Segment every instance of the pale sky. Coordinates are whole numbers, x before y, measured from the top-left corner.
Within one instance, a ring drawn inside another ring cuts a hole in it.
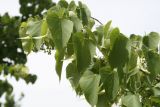
[[[88,103],[87,104],[83,97],[79,98],[74,92],[65,76],[65,68],[64,66],[62,80],[60,84],[58,78],[58,77],[55,72],[54,68],[55,64],[54,55],[48,55],[42,52],[38,52],[40,53],[32,53],[28,56],[28,60],[27,65],[32,73],[37,74],[38,78],[36,84],[32,85],[27,85],[23,82],[25,81],[15,82],[13,78],[12,81],[16,87],[15,86],[15,91],[19,96],[20,92],[24,92],[25,96],[21,103],[22,107],[90,107]],[[112,20],[113,24],[111,24],[115,27],[119,27],[122,33],[128,35],[133,33],[143,35],[146,33],[153,31],[160,32],[160,1],[158,0],[81,0],[86,4],[87,4],[90,9],[92,13],[92,16],[98,19],[103,23],[105,23],[110,20]],[[5,14],[3,13],[8,12],[12,15],[19,15],[18,9],[19,7],[18,0],[0,0],[0,14]],[[53,1],[57,1],[59,0],[55,0]]]

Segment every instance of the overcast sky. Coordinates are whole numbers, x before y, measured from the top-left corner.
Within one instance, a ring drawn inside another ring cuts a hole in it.
[[[28,86],[23,82],[25,81],[21,81],[17,83],[14,80],[13,82],[15,85],[15,91],[18,95],[22,91],[24,92],[25,96],[25,97],[22,101],[22,107],[91,107],[86,102],[83,97],[81,98],[77,97],[75,93],[72,89],[69,83],[65,78],[65,67],[64,67],[62,79],[61,83],[59,83],[58,77],[55,72],[54,67],[55,66],[54,55],[49,55],[42,53],[44,52],[41,52],[37,53],[32,53],[28,56],[28,60],[27,65],[29,66],[30,72],[31,72],[38,75],[38,79],[35,85],[28,85]],[[87,4],[90,9],[92,13],[92,16],[98,19],[103,23],[105,23],[110,20],[112,20],[113,24],[111,24],[115,27],[119,27],[122,33],[126,34],[127,36],[133,33],[143,35],[146,33],[153,31],[160,32],[160,0],[82,0],[83,2]],[[0,14],[5,14],[3,13],[8,12],[12,15],[19,15],[18,7],[19,8],[18,0],[0,0]],[[55,0],[53,1],[57,1],[59,0]]]

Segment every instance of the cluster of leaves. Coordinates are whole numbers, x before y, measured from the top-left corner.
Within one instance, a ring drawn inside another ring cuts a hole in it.
[[[1,106],[3,105],[6,107],[14,107],[16,104],[14,98],[12,94],[13,90],[13,86],[9,82],[7,79],[7,77],[11,76],[16,78],[17,80],[20,78],[26,81],[26,83],[30,83],[28,82],[34,83],[36,79],[36,76],[32,74],[29,74],[27,67],[25,66],[26,60],[26,56],[23,51],[21,43],[21,41],[17,39],[19,37],[18,30],[20,23],[21,22],[19,17],[10,17],[7,13],[2,16],[0,16],[0,50],[1,48],[0,55],[0,73],[1,77],[0,81],[0,96],[1,98],[3,94],[4,95],[6,96],[6,102],[5,104],[1,104]],[[10,103],[13,105],[11,106],[7,105],[11,102],[13,102],[15,103]],[[1,100],[0,103],[2,103]]]
[[[36,16],[37,15],[42,16],[42,12],[43,12],[48,9],[52,6],[56,4],[53,2],[51,1],[53,0],[24,0],[26,1],[22,0],[19,0],[20,8],[20,12],[22,16],[22,20],[24,21],[30,17],[32,16]]]
[[[115,103],[119,103],[123,107],[156,107],[160,106],[160,63],[159,44],[160,36],[157,32],[152,32],[144,36],[144,37],[137,35],[132,34],[130,37],[126,37],[125,35],[121,33],[119,29],[111,27],[111,21],[104,25],[100,25],[96,28],[94,27],[95,21],[86,5],[80,2],[79,1],[77,5],[73,0],[69,3],[64,0],[60,0],[56,5],[52,7],[44,14],[42,19],[37,17],[33,18],[29,18],[28,21],[22,23],[19,31],[20,35],[20,39],[22,39],[22,45],[24,50],[29,53],[33,50],[50,49],[50,50],[54,49],[56,52],[55,54],[56,64],[55,68],[60,80],[61,78],[62,67],[64,59],[73,59],[66,68],[66,77],[70,82],[72,86],[78,95],[84,95],[86,99],[91,106],[102,107],[111,107]],[[101,56],[98,54],[102,54]]]
[[[21,16],[14,16],[12,17],[7,13],[2,16],[0,16],[0,50],[1,48],[0,55],[0,77],[1,75],[0,84],[0,97],[1,99],[4,94],[5,98],[5,103],[2,103],[2,101],[0,101],[0,107],[2,106],[7,107],[17,107],[17,101],[15,101],[13,93],[13,87],[11,83],[9,82],[7,78],[11,76],[12,77],[13,77],[18,81],[19,79],[23,79],[27,84],[30,83],[34,84],[36,80],[36,75],[30,74],[28,68],[25,66],[26,60],[27,62],[26,55],[23,50],[21,40],[17,39],[19,38],[19,34],[18,31],[21,21],[24,21],[31,16],[39,15],[41,16],[43,11],[44,11],[55,4],[50,0],[19,0],[20,6],[20,10]]]
[[[5,81],[1,80],[0,81],[0,97],[3,98],[3,94],[5,94],[5,102],[0,102],[0,107],[19,107],[21,106],[17,103],[20,101],[21,101],[21,100],[24,96],[22,92],[20,99],[19,97],[18,101],[15,101],[14,95],[12,95],[13,89],[12,85],[6,80]]]

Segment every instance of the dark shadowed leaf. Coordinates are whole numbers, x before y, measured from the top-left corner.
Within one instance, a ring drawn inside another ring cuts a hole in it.
[[[143,41],[144,45],[151,49],[156,50],[158,47],[159,42],[160,38],[160,35],[159,34],[155,32],[151,32],[151,33],[148,34],[150,35],[144,36]]]
[[[147,51],[145,55],[146,55],[147,67],[148,65],[147,69],[148,67],[148,70],[151,74],[151,78],[154,79],[156,78],[154,77],[158,74],[160,74],[160,55],[159,54],[152,51]]]
[[[83,25],[86,26],[88,25],[91,15],[91,13],[87,6],[81,2],[78,2],[79,4],[80,9],[79,7],[80,11],[79,9],[80,13],[80,16],[79,16],[82,21]]]
[[[85,71],[88,66],[89,68],[89,66],[91,62],[91,55],[89,45],[89,41],[88,39],[84,39],[84,37],[83,33],[78,33],[74,35],[73,38],[73,45],[76,58],[77,66],[77,68],[79,72],[83,72]]]
[[[123,67],[128,61],[128,56],[129,58],[128,53],[127,47],[128,39],[128,38],[121,34],[118,34],[119,30],[118,32],[118,28],[114,33],[114,34],[111,35],[111,47],[112,45],[111,51],[109,55],[109,62],[112,68],[121,67]]]
[[[100,93],[98,96],[98,101],[96,107],[110,107],[109,103],[108,105],[107,95],[104,93]]]

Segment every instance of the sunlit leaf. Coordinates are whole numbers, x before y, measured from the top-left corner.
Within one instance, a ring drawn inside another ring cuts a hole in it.
[[[65,47],[66,47],[72,32],[73,28],[73,22],[69,20],[65,19],[61,19],[53,12],[49,11],[47,16],[47,20],[48,26],[51,32],[55,45],[56,49],[60,50]]]
[[[22,37],[30,37],[27,39],[22,40],[24,39],[20,40],[22,41],[22,45],[25,52],[30,53],[33,48],[33,42],[32,38],[28,35],[26,34],[27,28],[27,23],[23,22],[21,25],[19,32],[20,36],[20,37],[24,38]]]
[[[27,27],[26,34],[32,36],[33,37],[37,36],[41,36],[41,27],[42,21],[40,20],[35,20],[31,18],[29,19],[28,19],[27,23]]]
[[[72,31],[73,29],[73,25],[72,21],[65,19],[63,19],[59,18],[55,12],[49,11],[47,15],[47,23],[52,35],[55,46],[57,50],[56,53],[55,57],[56,59],[56,69],[57,73],[61,79],[61,73],[63,61],[62,62],[64,55],[64,48],[67,47],[67,44],[71,36]]]
[[[73,15],[70,16],[72,21],[73,21],[74,25],[74,29],[78,32],[81,31],[83,26],[81,21],[77,16]]]
[[[107,22],[107,23],[104,27],[104,37],[106,40],[109,32],[109,31],[112,21],[111,21]]]
[[[134,94],[129,94],[127,95],[122,97],[122,104],[126,106],[127,107],[142,107],[142,104],[140,103],[140,99],[138,95]]]

